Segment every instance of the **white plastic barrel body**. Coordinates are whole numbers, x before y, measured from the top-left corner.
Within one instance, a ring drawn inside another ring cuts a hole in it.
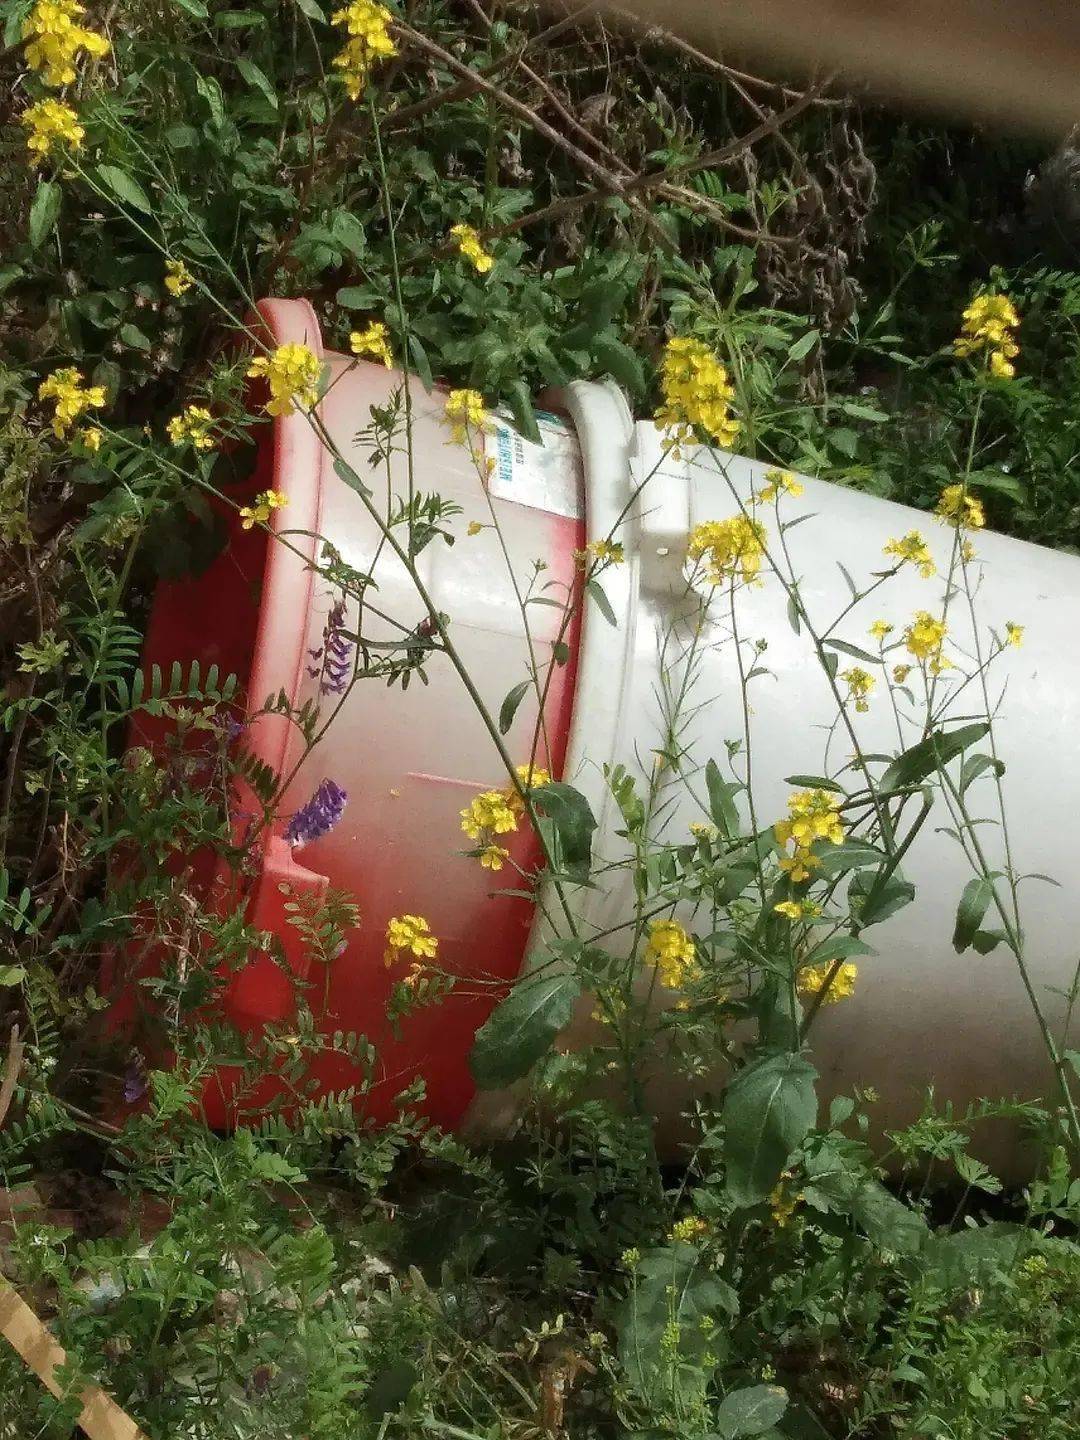
[[[685,604],[686,541],[695,524],[732,515],[761,483],[764,466],[720,452],[694,451],[682,461],[663,456],[652,422],[634,425],[623,397],[613,386],[579,384],[564,394],[583,450],[588,538],[604,538],[628,504],[632,508],[618,531],[627,563],[604,572],[603,585],[619,622],[614,630],[592,603],[587,610],[565,778],[587,794],[598,821],[594,850],[601,862],[626,858],[621,816],[604,782],[603,766],[621,763],[641,777],[663,742],[660,647]],[[955,953],[951,941],[958,900],[973,872],[955,839],[942,832],[951,820],[939,802],[902,863],[905,877],[916,885],[916,901],[865,934],[878,953],[862,960],[855,995],[818,1013],[811,1037],[826,1097],[864,1085],[876,1088],[875,1119],[884,1129],[914,1118],[928,1088],[960,1105],[982,1097],[1053,1097],[1053,1078],[1017,961],[1004,944],[989,954]],[[1080,895],[1073,857],[1080,852],[1080,682],[1076,637],[1080,614],[1080,559],[992,533],[977,533],[976,606],[983,655],[1008,620],[1025,627],[1022,649],[1008,649],[989,672],[997,750],[1006,767],[1003,783],[1015,871],[1051,875],[1064,889],[1033,878],[1020,886],[1031,985],[1059,1036],[1080,954]],[[918,527],[931,546],[939,574],[929,580],[907,564],[873,596],[853,606],[833,635],[873,652],[868,626],[879,617],[894,625],[894,641],[918,609],[940,614],[953,532],[924,513],[808,478],[803,496],[780,501],[783,519],[814,516],[787,531],[786,542],[802,600],[815,627],[824,631],[852,600],[842,564],[862,591],[889,563],[882,554],[887,541]],[[844,731],[831,733],[838,708],[812,644],[788,621],[788,598],[776,576],[763,572],[760,586],[738,588],[734,616],[742,642],[762,642],[760,659],[744,654],[744,667],[765,670],[749,686],[749,724],[755,810],[760,826],[785,816],[790,774],[821,774],[838,769],[853,748]],[[700,767],[711,757],[727,772],[725,742],[744,740],[743,701],[727,590],[722,586],[709,610],[685,709],[691,719],[682,741]],[[575,901],[587,933],[626,921],[634,906],[630,872],[625,867]],[[851,714],[863,753],[894,754],[902,748],[882,677],[866,714]],[[689,1091],[659,1072],[649,1082],[662,1133],[675,1134]],[[682,843],[689,823],[708,818],[683,785],[675,782],[665,835]],[[971,618],[962,594],[948,608],[950,642],[962,655],[975,656]],[[997,819],[993,778],[988,772],[967,793],[975,816]],[[994,864],[1003,864],[1001,827],[984,824],[976,832]],[[955,715],[979,718],[983,697],[976,682],[956,704]],[[760,506],[770,546],[777,545],[776,510]],[[920,739],[921,707],[905,730],[905,746]],[[480,1096],[476,1113],[498,1114],[498,1102]],[[1012,1156],[998,1144],[994,1158],[1009,1167]],[[637,503],[633,491],[657,464]],[[898,650],[889,665],[911,658]],[[533,960],[543,942],[536,930]]]

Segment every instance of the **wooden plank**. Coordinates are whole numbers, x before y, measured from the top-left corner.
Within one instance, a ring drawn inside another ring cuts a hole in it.
[[[0,1333],[51,1393],[59,1398],[64,1393],[56,1378],[56,1372],[66,1361],[65,1351],[35,1314],[10,1285],[0,1281]],[[89,1440],[149,1440],[144,1431],[98,1386],[90,1385],[82,1393],[83,1406],[77,1422]]]

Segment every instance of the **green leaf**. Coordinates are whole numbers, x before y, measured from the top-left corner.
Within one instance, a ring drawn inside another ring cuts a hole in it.
[[[844,413],[854,417],[880,423],[888,420],[889,416],[880,410],[865,404],[849,400],[841,403],[839,407]]]
[[[616,338],[602,334],[593,341],[592,354],[599,366],[609,374],[635,397],[643,395],[646,387],[643,369],[640,359],[630,347]]]
[[[355,286],[350,286],[339,289],[336,294],[336,302],[345,309],[371,310],[376,302],[376,298],[369,287]]]
[[[971,945],[994,895],[994,880],[988,876],[978,876],[968,882],[964,889],[958,906],[952,941],[955,952],[961,953]]]
[[[986,930],[978,929],[972,937],[972,946],[978,954],[983,955],[989,954],[1003,941],[1008,940],[1005,932],[1001,930]]]
[[[1005,766],[1003,762],[985,754],[977,754],[967,757],[962,765],[958,788],[962,796],[976,778],[990,768],[1000,778],[1005,772]]]
[[[535,444],[542,444],[542,439],[535,416],[530,389],[522,379],[515,379],[507,388],[507,402],[512,413],[516,426],[524,438]]]
[[[119,332],[119,338],[125,345],[146,353],[152,349],[152,343],[148,336],[137,326],[129,322],[121,326]]]
[[[241,75],[248,84],[261,92],[273,109],[278,109],[278,99],[276,91],[272,83],[263,71],[252,61],[244,57],[239,57],[236,63]]]
[[[805,788],[816,788],[842,795],[847,794],[843,786],[828,778],[814,775],[799,774],[786,777],[784,784]]]
[[[499,732],[504,735],[509,731],[517,711],[522,701],[529,690],[532,682],[525,680],[514,686],[507,694],[503,700],[500,709],[498,723]]]
[[[579,978],[568,970],[523,978],[495,1009],[478,1031],[470,1057],[470,1066],[477,1084],[483,1089],[501,1088],[524,1076],[551,1047],[557,1034],[570,1020],[582,987]]]
[[[743,1068],[729,1084],[724,1101],[726,1184],[729,1197],[737,1207],[759,1204],[771,1194],[793,1150],[801,1143],[816,1118],[817,1104],[814,1083],[818,1072],[798,1053],[769,1054]]]
[[[325,14],[315,0],[296,0],[297,7],[301,10],[301,12],[314,22],[325,24],[326,20]]]
[[[885,793],[917,784],[984,737],[989,732],[989,722],[977,722],[949,731],[937,730],[903,753],[887,767],[879,782],[880,791]]]
[[[552,782],[533,790],[532,799],[536,809],[552,821],[556,843],[556,861],[568,877],[580,883],[587,883],[590,874],[592,837],[596,827],[596,821],[585,797],[572,786],[563,782]]]
[[[31,207],[29,217],[29,245],[35,250],[53,229],[61,207],[62,189],[59,183],[48,180],[41,180],[38,185]]]
[[[866,840],[858,838],[846,840],[839,845],[831,845],[818,848],[814,851],[820,862],[819,873],[823,876],[837,876],[855,869],[863,869],[871,867],[880,867],[886,858],[885,853]]]
[[[111,193],[122,202],[146,213],[151,213],[154,207],[139,183],[123,170],[110,164],[101,164],[97,170],[97,177]]]
[[[879,882],[879,873],[860,871],[853,876],[848,888],[847,897],[852,914],[862,930],[883,921],[913,901],[916,893],[914,886],[894,873],[884,882]]]
[[[715,761],[711,759],[706,764],[705,777],[709,800],[710,812],[713,822],[726,838],[733,839],[739,836],[741,824],[738,810],[733,797],[743,788],[738,784],[724,779]]]
[[[17,264],[12,263],[0,265],[0,293],[2,293],[25,274],[23,267]]]
[[[678,1333],[675,1374],[679,1389],[701,1387],[708,1377],[705,1355],[712,1354],[715,1363],[724,1358],[726,1322],[738,1314],[738,1300],[732,1288],[709,1271],[694,1246],[682,1242],[646,1251],[637,1266],[632,1288],[617,1316],[619,1358],[632,1385],[647,1396],[655,1384],[664,1385],[671,1372],[671,1356],[662,1343],[673,1321]]]
[[[373,493],[363,482],[355,470],[342,458],[338,457],[334,461],[333,467],[336,474],[352,489],[362,495],[369,496]]]
[[[21,984],[26,977],[27,972],[23,966],[14,964],[0,966],[0,986],[11,987]]]
[[[618,628],[618,622],[615,613],[605,592],[599,582],[594,579],[587,582],[586,589],[593,599],[606,621],[614,628]]]
[[[728,1440],[760,1435],[778,1422],[788,1407],[788,1393],[781,1387],[770,1385],[758,1385],[727,1394],[716,1410],[713,1421],[716,1435]]]
[[[864,1164],[859,1164],[857,1155],[851,1155],[838,1144],[827,1142],[816,1152],[808,1156],[806,1166],[808,1184],[806,1188],[807,1201],[818,1208],[851,1217],[877,1248],[913,1255],[925,1244],[929,1233],[925,1220],[919,1212],[895,1197],[879,1183],[870,1171],[871,1161],[868,1154]]]
[[[426,392],[430,394],[434,387],[434,382],[431,364],[427,353],[418,336],[410,331],[407,342],[408,350],[413,364]]]
[[[792,362],[798,362],[807,356],[818,341],[819,333],[815,328],[805,333],[788,348],[788,360]]]
[[[858,937],[845,934],[835,936],[822,942],[807,957],[807,963],[815,965],[829,964],[839,959],[847,960],[854,956],[872,955],[878,953]]]
[[[826,646],[868,664],[880,666],[885,663],[882,657],[871,653],[866,650],[852,644],[830,637],[822,642]]]

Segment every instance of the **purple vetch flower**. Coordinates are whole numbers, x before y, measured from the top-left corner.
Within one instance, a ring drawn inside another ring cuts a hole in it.
[[[340,821],[347,799],[347,793],[331,779],[324,779],[306,804],[293,815],[284,833],[285,841],[292,846],[306,845],[324,836]]]
[[[353,640],[345,631],[347,619],[347,608],[344,600],[339,599],[332,606],[324,627],[322,645],[308,651],[309,657],[315,663],[307,667],[309,676],[320,679],[320,691],[322,695],[343,693],[351,676],[353,661]]]
[[[136,1054],[125,1073],[123,1089],[123,1097],[124,1103],[131,1105],[140,1100],[147,1092],[147,1083],[144,1065],[141,1056]]]

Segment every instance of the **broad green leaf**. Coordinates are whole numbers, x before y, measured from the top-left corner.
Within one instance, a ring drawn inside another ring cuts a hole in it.
[[[769,1054],[743,1068],[729,1084],[724,1101],[726,1184],[729,1198],[738,1207],[760,1204],[771,1194],[793,1150],[801,1143],[816,1117],[817,1105],[814,1083],[818,1075],[813,1066],[798,1053]]]
[[[726,838],[733,839],[740,835],[740,818],[734,797],[742,788],[739,784],[724,779],[715,761],[711,759],[706,763],[705,774],[710,810],[713,822]]]
[[[534,790],[532,796],[535,808],[551,820],[557,844],[557,861],[562,870],[571,878],[585,884],[590,876],[592,839],[596,826],[596,821],[585,797],[573,787],[563,782],[552,782]]]
[[[878,1248],[902,1254],[915,1254],[925,1243],[929,1232],[922,1214],[894,1196],[880,1184],[870,1171],[868,1154],[864,1164],[836,1143],[827,1142],[817,1152],[807,1156],[807,1202],[819,1208],[850,1217]]]
[[[604,618],[612,627],[617,628],[618,624],[617,618],[609,600],[599,581],[592,579],[586,584],[586,590],[593,599]]]
[[[862,940],[852,935],[842,934],[823,941],[807,957],[807,964],[822,965],[840,959],[848,960],[856,956],[872,955],[877,953]]]
[[[520,704],[529,690],[532,682],[527,679],[514,686],[503,699],[500,709],[498,723],[499,732],[504,735],[509,731]]]
[[[992,770],[999,777],[1005,773],[1005,766],[1003,762],[985,754],[977,754],[966,757],[962,765],[958,788],[962,796],[976,778],[987,770]]]
[[[113,165],[103,164],[98,167],[97,176],[106,188],[118,199],[124,203],[146,213],[151,213],[154,208],[151,201],[139,183],[125,171]]]
[[[418,336],[410,331],[407,342],[410,357],[423,386],[426,392],[430,394],[434,387],[434,382],[431,364],[427,353]]]
[[[716,1411],[713,1421],[716,1435],[726,1440],[738,1440],[742,1437],[758,1436],[776,1424],[787,1409],[788,1397],[785,1389],[772,1385],[758,1385],[730,1393],[722,1401]]]
[[[882,851],[867,841],[857,837],[845,841],[839,845],[824,846],[814,851],[820,862],[819,873],[824,876],[838,876],[852,870],[881,866],[887,857]]]
[[[0,966],[0,986],[11,987],[21,984],[26,977],[26,971],[23,966],[14,964]]]
[[[879,882],[879,874],[859,870],[853,877],[848,887],[847,898],[853,915],[862,930],[883,921],[915,899],[915,887],[894,872],[886,881]]]
[[[961,953],[971,945],[994,895],[994,879],[987,876],[978,876],[969,881],[965,887],[958,906],[952,941],[955,952]]]
[[[470,1058],[470,1066],[477,1084],[483,1089],[500,1088],[524,1076],[551,1047],[558,1033],[569,1021],[582,988],[579,978],[567,969],[554,973],[540,974],[520,980],[477,1032]]]
[[[244,57],[239,57],[236,63],[241,75],[248,84],[259,91],[267,100],[273,109],[278,109],[278,96],[272,83],[264,72],[252,61]]]
[[[517,428],[524,438],[535,444],[542,444],[542,437],[538,427],[532,401],[531,391],[524,381],[519,378],[511,382],[507,390],[507,401]]]
[[[699,1390],[707,1378],[705,1355],[712,1354],[715,1363],[725,1358],[727,1324],[738,1312],[738,1301],[733,1289],[706,1268],[696,1247],[682,1242],[646,1251],[637,1266],[631,1290],[618,1314],[619,1358],[633,1387],[647,1396],[656,1384],[664,1384],[674,1368],[674,1380],[680,1389]],[[678,1345],[674,1355],[661,1344],[673,1321],[678,1328]]]
[[[903,753],[888,766],[879,782],[879,790],[884,793],[918,784],[985,736],[989,730],[989,722],[975,722],[950,731],[938,730]]]
[[[326,18],[323,10],[316,2],[316,0],[296,0],[297,7],[305,15],[314,22],[325,24]]]
[[[825,646],[868,664],[880,666],[885,663],[882,657],[855,645],[836,639],[830,638],[822,642]]]
[[[815,329],[810,329],[791,345],[788,351],[788,360],[796,363],[807,356],[819,340],[819,332]]]
[[[607,335],[601,335],[593,341],[592,352],[597,364],[634,396],[639,398],[645,391],[645,379],[641,361],[637,354],[622,341]]]
[[[29,217],[29,241],[31,249],[36,249],[53,229],[61,208],[62,192],[61,186],[55,181],[43,180],[39,183],[32,202]]]
[[[842,785],[826,777],[804,774],[796,774],[785,778],[784,783],[802,788],[816,788],[842,795],[847,794]]]

